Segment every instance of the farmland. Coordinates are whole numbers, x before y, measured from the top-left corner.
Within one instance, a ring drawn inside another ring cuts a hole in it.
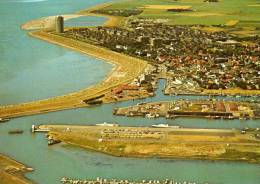
[[[222,0],[218,2],[205,2],[202,0],[180,0],[176,1],[162,0],[133,0],[129,1],[118,1],[112,4],[110,4],[102,8],[103,12],[105,10],[113,11],[118,10],[124,11],[135,10],[143,10],[140,14],[132,16],[127,17],[128,20],[139,18],[152,19],[157,19],[161,20],[167,24],[180,25],[198,25],[196,24],[205,25],[211,27],[222,27],[227,31],[231,33],[243,36],[248,36],[257,34],[260,35],[260,5],[259,1],[255,0],[250,0],[246,1],[240,0]],[[181,11],[182,10],[186,10],[188,9],[192,11]],[[180,11],[170,11],[171,9]]]

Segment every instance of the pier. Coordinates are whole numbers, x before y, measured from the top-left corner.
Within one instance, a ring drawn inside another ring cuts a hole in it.
[[[223,119],[227,120],[240,119],[256,119],[260,118],[260,107],[258,103],[250,102],[225,101],[209,100],[177,100],[175,101],[165,101],[161,102],[145,103],[139,104],[132,106],[114,109],[113,114],[115,115],[132,117],[136,116],[140,116],[148,118],[154,118],[163,117],[171,119],[179,117],[194,117],[214,119]]]
[[[32,133],[39,132],[49,132],[50,130],[51,129],[45,128],[41,128],[41,127],[36,125],[32,125],[31,130]]]
[[[65,177],[60,180],[62,184],[209,184],[207,183],[199,183],[192,181],[177,181],[173,179],[157,180],[147,180],[137,181],[125,180],[107,179],[99,178],[99,176],[96,180],[92,180],[84,179],[86,180],[70,179]]]

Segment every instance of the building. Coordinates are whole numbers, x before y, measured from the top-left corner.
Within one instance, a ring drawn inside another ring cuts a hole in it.
[[[58,16],[57,18],[56,16],[55,22],[56,28],[56,32],[59,33],[63,33],[64,31],[64,18],[62,16]]]

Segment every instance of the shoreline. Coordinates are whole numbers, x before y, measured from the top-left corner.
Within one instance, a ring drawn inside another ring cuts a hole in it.
[[[0,153],[0,182],[4,182],[4,184],[34,184],[34,182],[29,180],[25,175],[25,173],[34,171],[33,170],[33,169],[26,166],[24,164],[9,157]]]
[[[88,99],[95,97],[99,95],[106,94],[112,89],[120,85],[125,84],[131,82],[135,78],[141,73],[142,73],[147,66],[147,62],[142,60],[118,53],[93,45],[57,35],[49,33],[45,30],[30,32],[30,36],[70,49],[74,50],[83,54],[102,59],[102,61],[111,63],[115,65],[113,69],[103,81],[93,86],[88,87],[79,91],[72,93],[47,99],[14,105],[2,106],[0,108],[0,118],[11,118],[43,113],[51,112],[56,111],[87,106],[89,106],[82,101]],[[117,77],[117,72],[124,72],[125,76],[121,77]],[[109,101],[105,101],[104,103],[109,103]]]

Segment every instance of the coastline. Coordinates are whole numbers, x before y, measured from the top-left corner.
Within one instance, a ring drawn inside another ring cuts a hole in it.
[[[15,160],[0,153],[0,183],[9,184],[35,184],[24,176],[25,173],[33,171],[33,169],[31,168],[26,167],[25,165]]]
[[[130,82],[141,73],[143,72],[147,65],[147,62],[142,60],[118,53],[111,51],[110,50],[68,38],[52,34],[45,30],[38,31],[30,32],[29,34],[34,37],[60,46],[80,52],[80,53],[89,55],[101,59],[105,62],[111,63],[115,65],[114,69],[110,73],[102,82],[97,84],[73,93],[68,94],[47,99],[14,105],[4,106],[0,107],[0,118],[11,118],[42,113],[81,107],[88,106],[88,105],[82,101],[88,99],[110,92],[111,90],[119,85],[125,84]],[[126,74],[122,77],[118,77],[116,73],[121,72]],[[104,101],[104,103],[109,103],[109,101]]]

